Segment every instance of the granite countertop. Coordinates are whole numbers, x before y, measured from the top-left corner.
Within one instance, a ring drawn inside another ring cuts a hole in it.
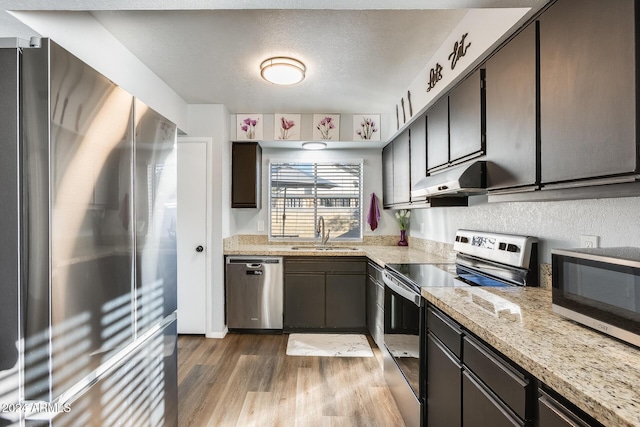
[[[329,250],[296,250],[291,248],[298,246],[308,246],[309,244],[292,245],[272,244],[240,244],[230,248],[225,248],[224,255],[261,255],[284,256],[365,256],[382,267],[387,264],[396,263],[447,263],[449,261],[441,256],[429,253],[408,247],[376,245],[352,245],[344,247],[344,250],[335,249]],[[341,246],[335,246],[336,249]]]
[[[549,289],[533,288],[491,288],[475,287],[443,288],[422,288],[423,297],[449,315],[467,329],[478,336],[599,421],[608,426],[640,426],[640,350],[564,319],[551,311],[551,293]]]

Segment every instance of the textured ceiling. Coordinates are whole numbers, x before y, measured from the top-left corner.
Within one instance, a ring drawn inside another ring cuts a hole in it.
[[[190,104],[225,104],[230,112],[279,112],[308,113],[312,112],[365,113],[382,112],[395,103],[465,14],[467,7],[539,7],[548,0],[354,0],[349,2],[333,0],[58,0],[54,2],[43,0],[0,0],[0,10],[51,10],[66,13],[88,11],[119,41]],[[259,62],[271,56],[293,56],[307,65],[307,78],[297,85],[282,87],[272,85],[259,78]],[[34,33],[20,28],[4,12],[0,18],[0,36],[25,37]]]
[[[409,85],[464,14],[464,10],[438,11],[227,10],[223,11],[93,12],[99,22],[189,103],[223,103],[233,112],[377,112],[393,104],[397,96]],[[259,76],[259,63],[271,56],[291,56],[304,62],[307,67],[306,79],[297,85],[281,87],[265,82]]]

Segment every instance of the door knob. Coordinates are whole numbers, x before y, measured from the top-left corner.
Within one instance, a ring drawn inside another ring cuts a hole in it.
[[[204,249],[203,246],[200,245],[196,247],[196,252],[203,252]]]

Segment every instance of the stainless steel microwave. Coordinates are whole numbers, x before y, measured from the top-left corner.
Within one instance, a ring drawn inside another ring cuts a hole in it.
[[[619,248],[552,249],[552,309],[556,313],[599,331],[640,347],[640,248],[630,247],[617,247]]]

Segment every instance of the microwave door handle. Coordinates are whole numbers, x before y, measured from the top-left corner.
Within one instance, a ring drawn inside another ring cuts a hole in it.
[[[421,296],[403,286],[399,283],[395,282],[388,277],[386,273],[383,276],[383,280],[386,285],[392,290],[397,293],[404,298],[408,300],[413,302],[415,305],[420,306],[420,300]]]

